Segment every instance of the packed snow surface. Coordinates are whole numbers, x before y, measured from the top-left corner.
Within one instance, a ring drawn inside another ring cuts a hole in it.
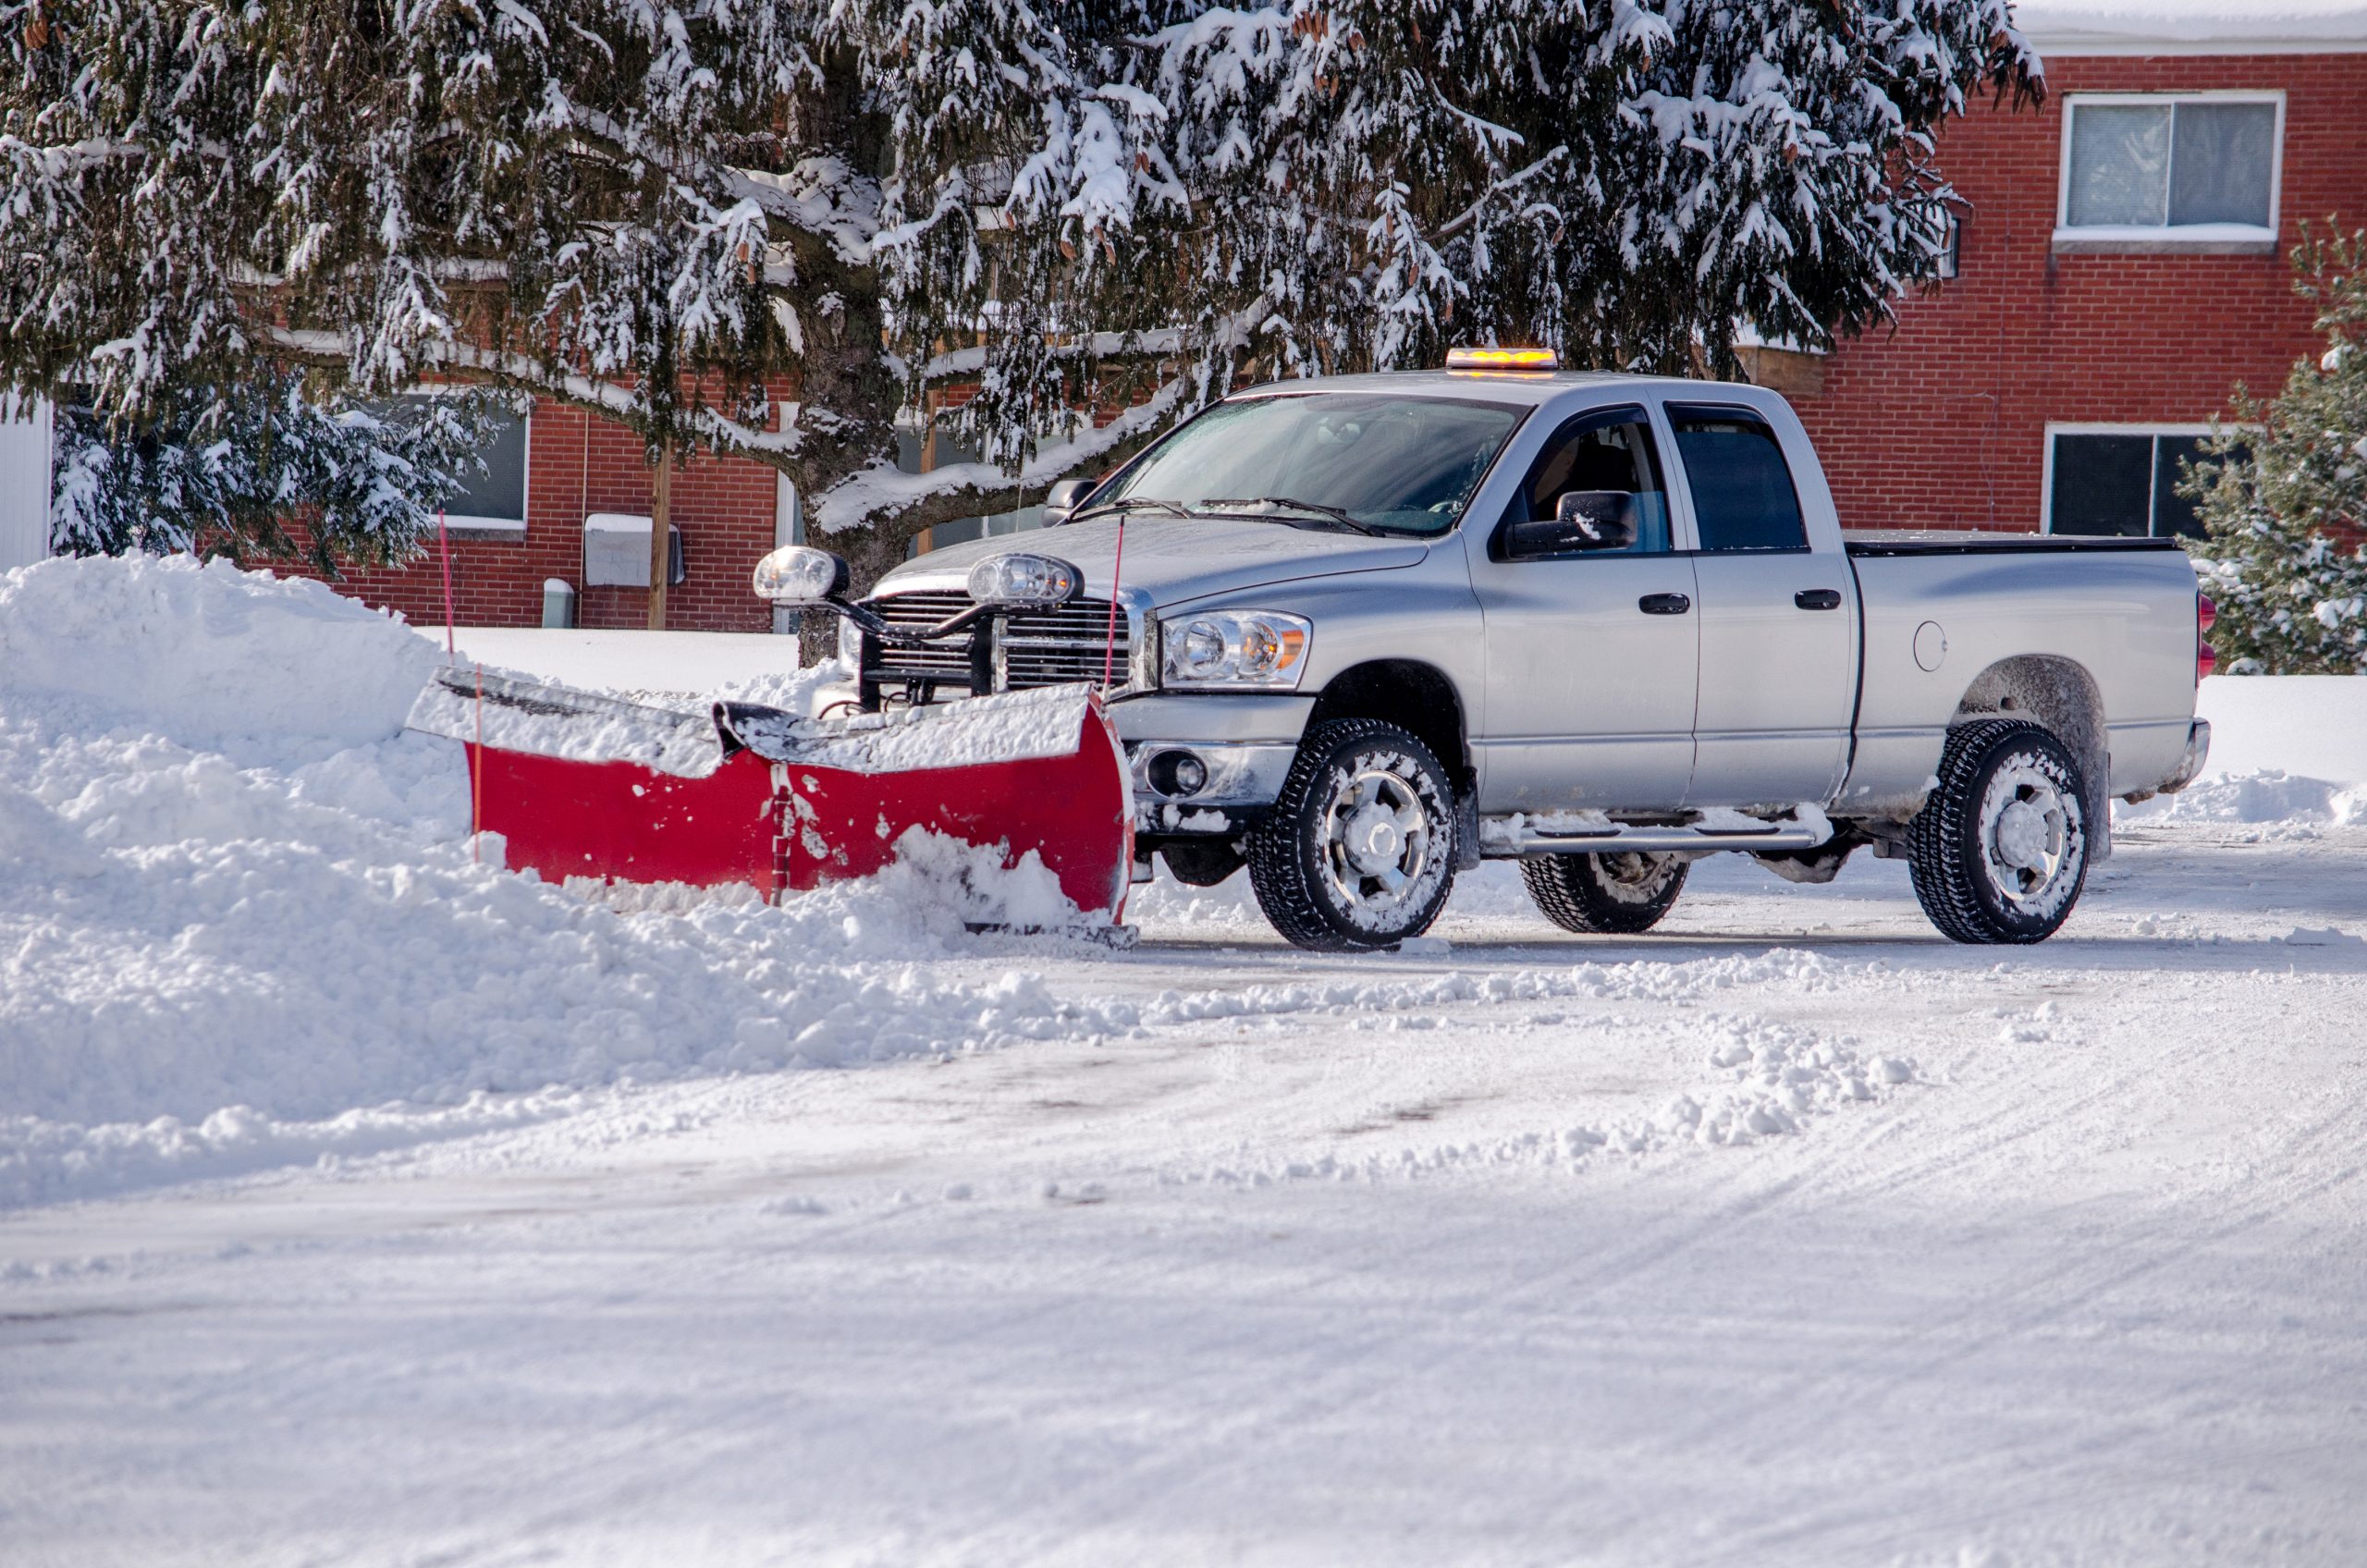
[[[441,646],[313,585],[175,562],[50,563],[0,578],[0,1561],[14,1563],[1415,1563],[2347,1564],[2367,1560],[2367,1331],[2358,1105],[2367,1094],[2367,681],[2211,680],[2214,773],[2183,795],[2118,810],[2117,845],[2062,936],[2035,949],[1958,949],[1931,932],[1897,864],[1858,857],[1831,887],[1794,887],[1731,856],[1700,862],[1662,928],[1645,938],[1568,937],[1542,923],[1506,864],[1466,876],[1436,932],[1393,954],[1309,956],[1275,941],[1244,884],[1137,888],[1138,949],[965,935],[965,916],[1042,890],[926,840],[889,876],[767,908],[744,896],[540,884],[472,857],[460,748],[399,728]],[[816,678],[738,658],[726,640],[699,643],[699,684],[796,707]],[[522,632],[502,666],[622,690],[698,690],[597,675]]]

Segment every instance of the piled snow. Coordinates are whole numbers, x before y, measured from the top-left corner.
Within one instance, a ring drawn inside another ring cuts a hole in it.
[[[2215,676],[2202,682],[2196,710],[2214,727],[2207,775],[2239,775],[2276,769],[2344,785],[2367,784],[2367,676],[2239,677]]]
[[[771,699],[728,689],[737,684],[797,680],[800,675],[798,637],[774,634],[576,629],[460,627],[454,633],[461,661],[513,669],[584,687],[628,692],[700,693],[720,692],[754,702]],[[441,660],[448,634],[440,625],[414,629]]]
[[[672,914],[636,913],[472,862],[462,753],[456,744],[399,730],[435,653],[404,627],[313,584],[183,561],[57,561],[0,578],[0,1204],[108,1188],[169,1170],[193,1175],[286,1161],[291,1149],[381,1146],[532,1116],[510,1104],[454,1115],[486,1092],[576,1090],[631,1080],[938,1054],[1052,1034],[1091,1035],[1110,1024],[1017,974],[981,984],[942,984],[907,962],[944,954],[968,917],[1043,918],[1052,911],[1040,865],[1006,874],[979,851],[924,843],[887,876],[770,907],[717,899]]]
[[[2280,837],[2306,837],[2321,828],[2367,825],[2367,678],[2344,676],[2275,677],[2214,677],[2202,683],[2197,712],[2214,726],[2211,753],[2203,778],[2180,793],[2116,809],[2116,820],[2255,826]]]
[[[395,735],[438,655],[398,619],[362,608],[316,582],[244,572],[223,559],[201,566],[189,557],[96,562],[60,557],[0,576],[0,691],[14,709],[31,699],[67,699],[101,722],[169,735],[183,744],[263,761],[314,757]]]

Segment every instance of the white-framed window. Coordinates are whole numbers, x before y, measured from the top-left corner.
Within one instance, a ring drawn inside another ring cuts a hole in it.
[[[2059,534],[2201,537],[2194,503],[2176,494],[2181,461],[2201,459],[2210,428],[2205,424],[2141,425],[2102,423],[2051,423],[2047,426],[2042,503],[2042,531]]]
[[[499,539],[522,537],[526,528],[532,412],[518,412],[497,403],[492,410],[493,434],[480,452],[486,472],[463,473],[461,491],[448,500],[444,522],[452,533]],[[402,394],[404,402],[450,394],[431,386]]]
[[[2255,250],[2275,246],[2285,98],[2278,92],[2216,92],[2176,94],[2073,94],[2066,99],[2055,249],[2139,249]]]

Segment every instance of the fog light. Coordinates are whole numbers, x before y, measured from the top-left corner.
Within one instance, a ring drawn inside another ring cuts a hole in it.
[[[1159,794],[1170,797],[1189,797],[1200,791],[1208,783],[1208,767],[1203,759],[1187,751],[1171,750],[1157,753],[1151,760],[1147,770],[1148,781]]]

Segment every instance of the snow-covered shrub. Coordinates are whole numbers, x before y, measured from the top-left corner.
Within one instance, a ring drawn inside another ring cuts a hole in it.
[[[2197,569],[2220,614],[2213,641],[2233,673],[2367,673],[2367,231],[2327,239],[2306,230],[2295,255],[2297,291],[2317,302],[2317,327],[2328,335],[2325,351],[2296,362],[2282,391],[2272,399],[2256,400],[2239,385],[2229,401],[2237,423],[2214,431],[2204,459],[2189,465],[2179,491],[2196,499],[2209,535]]]

